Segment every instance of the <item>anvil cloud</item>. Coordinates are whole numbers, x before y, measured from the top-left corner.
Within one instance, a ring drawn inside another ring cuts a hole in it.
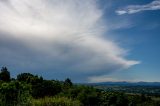
[[[127,54],[126,50],[122,48],[115,42],[107,36],[107,25],[103,24],[104,19],[102,19],[103,11],[98,6],[97,1],[89,0],[28,0],[0,0],[0,51],[0,65],[6,65],[12,67],[16,70],[30,70],[34,72],[42,74],[45,73],[53,74],[53,79],[57,73],[60,73],[68,75],[72,77],[71,73],[78,78],[78,76],[83,76],[85,80],[88,76],[106,74],[110,72],[125,69],[139,63],[138,61],[131,60],[127,60],[125,57]]]

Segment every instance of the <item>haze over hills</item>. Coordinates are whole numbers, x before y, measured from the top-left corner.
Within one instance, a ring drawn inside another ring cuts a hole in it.
[[[89,85],[102,86],[108,86],[106,85],[113,86],[160,86],[160,82],[142,82],[144,81],[136,82],[131,82],[123,81],[117,82],[107,81],[109,82],[105,82],[93,83],[88,83]]]

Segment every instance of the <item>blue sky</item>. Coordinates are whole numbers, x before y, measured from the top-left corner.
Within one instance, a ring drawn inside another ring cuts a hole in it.
[[[0,57],[0,65],[8,67],[13,77],[15,77],[18,73],[27,72],[44,76],[47,79],[57,79],[62,80],[69,76],[74,82],[94,82],[117,81],[150,81],[148,82],[156,81],[160,81],[160,63],[159,55],[160,51],[160,35],[159,37],[160,29],[160,0],[118,0],[68,0],[35,0],[31,2],[28,0],[0,0],[0,50],[1,48]]]

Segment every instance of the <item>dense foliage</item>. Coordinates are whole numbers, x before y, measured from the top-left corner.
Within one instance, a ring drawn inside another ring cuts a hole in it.
[[[10,73],[6,67],[2,67],[0,75],[0,80],[2,80],[6,82],[10,81]]]
[[[12,81],[8,83],[2,82],[1,81],[0,88],[0,106],[11,106],[22,105],[26,105],[30,103],[31,101],[31,96],[30,94],[31,90],[30,85],[16,81]]]
[[[67,77],[65,81],[51,80],[46,80],[41,77],[34,75],[30,73],[22,73],[18,75],[16,79],[14,79],[14,80],[10,78],[10,74],[7,68],[3,67],[1,70],[0,75],[0,106],[158,106],[160,105],[160,101],[159,97],[147,96],[143,94],[128,94],[120,92],[108,91],[97,89],[91,86],[77,85],[72,83],[72,81],[68,78]]]
[[[29,105],[36,106],[82,106],[82,105],[78,100],[74,100],[64,97],[59,98],[61,97],[55,97],[51,98],[45,97],[46,98],[37,99],[33,99],[32,103]]]

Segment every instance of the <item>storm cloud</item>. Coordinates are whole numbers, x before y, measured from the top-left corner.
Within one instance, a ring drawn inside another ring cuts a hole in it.
[[[47,73],[48,77],[53,78],[61,76],[72,77],[75,79],[81,78],[86,80],[88,76],[97,75],[107,74],[111,72],[128,68],[140,62],[132,60],[128,60],[124,57],[127,55],[127,51],[118,45],[114,40],[109,38],[107,34],[107,25],[103,24],[104,19],[102,18],[103,12],[99,7],[96,1],[90,0],[32,0],[32,2],[29,0],[0,0],[0,44],[0,64],[3,65],[8,66],[16,70],[29,70],[36,73],[44,75]]]

